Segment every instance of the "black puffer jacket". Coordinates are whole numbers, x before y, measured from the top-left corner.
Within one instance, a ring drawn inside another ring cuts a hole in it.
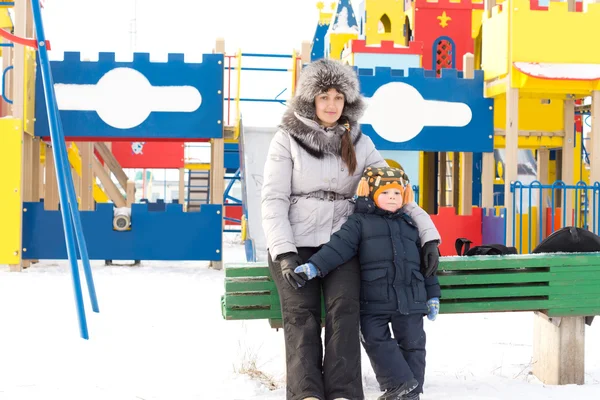
[[[358,253],[361,266],[361,313],[379,313],[424,314],[428,312],[426,301],[431,298],[441,296],[438,279],[435,275],[425,279],[420,271],[422,257],[418,231],[412,220],[400,210],[394,213],[387,212],[375,206],[373,201],[365,197],[359,197],[356,201],[355,212],[319,251],[309,259],[318,269],[323,277]]]

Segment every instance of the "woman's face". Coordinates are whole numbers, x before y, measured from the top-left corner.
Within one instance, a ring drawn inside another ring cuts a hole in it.
[[[335,125],[341,116],[344,106],[344,95],[333,88],[324,93],[322,93],[316,96],[315,101],[316,114],[320,124],[326,127],[330,127]]]

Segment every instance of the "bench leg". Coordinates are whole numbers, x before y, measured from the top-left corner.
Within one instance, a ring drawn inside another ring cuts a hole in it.
[[[584,380],[585,321],[585,317],[556,317],[550,318],[541,312],[536,312],[534,318],[533,365],[533,374],[544,383],[552,385],[583,384]]]

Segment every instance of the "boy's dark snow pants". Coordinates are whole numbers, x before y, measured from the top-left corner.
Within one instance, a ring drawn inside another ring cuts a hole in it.
[[[413,378],[418,381],[419,385],[415,390],[419,393],[423,392],[426,358],[426,336],[423,327],[423,315],[419,314],[409,315],[404,315],[399,314],[361,314],[361,340],[370,360],[381,390],[385,390],[399,386]],[[392,338],[389,326],[390,321],[392,326],[394,337]]]
[[[330,273],[324,278],[315,278],[307,282],[305,286],[296,290],[283,280],[279,263],[273,261],[269,255],[268,261],[271,274],[278,289],[282,310],[286,356],[286,384],[287,400],[299,400],[308,397],[314,397],[324,400],[339,398],[346,398],[352,400],[363,400],[361,365],[361,352],[359,334],[359,322],[360,266],[356,257]],[[321,338],[321,293],[323,293],[326,308],[324,354]],[[319,248],[298,248],[298,254],[305,262]]]

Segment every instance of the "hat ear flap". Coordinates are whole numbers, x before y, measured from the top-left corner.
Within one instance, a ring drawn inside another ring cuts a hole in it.
[[[358,185],[357,191],[356,193],[358,197],[368,197],[369,195],[369,186],[366,178],[362,177]]]
[[[411,186],[410,185],[406,185],[404,190],[403,197],[403,205],[405,205],[409,203],[414,201],[414,193]]]

